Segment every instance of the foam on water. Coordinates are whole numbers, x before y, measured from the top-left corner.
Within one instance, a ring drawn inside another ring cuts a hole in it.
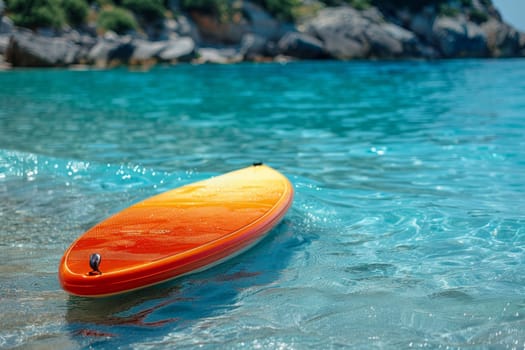
[[[13,71],[0,74],[0,336],[0,347],[107,348],[335,348],[525,348],[525,217],[523,213],[525,186],[525,61],[474,61],[343,63],[339,62],[220,66],[181,66],[138,73],[123,70],[78,72],[57,70]],[[248,165],[261,160],[285,173],[295,185],[295,203],[284,220],[263,242],[239,257],[201,273],[127,295],[99,300],[70,297],[60,290],[55,272],[63,251],[81,233],[104,218],[144,198],[181,185]]]

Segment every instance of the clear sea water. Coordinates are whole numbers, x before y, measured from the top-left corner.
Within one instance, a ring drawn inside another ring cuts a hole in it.
[[[289,349],[354,348],[358,349],[463,348],[525,349],[525,60],[467,60],[430,62],[317,62],[159,67],[145,73],[119,69],[106,71],[18,70],[0,73],[0,348],[99,349],[191,349],[196,348]],[[99,300],[70,297],[59,287],[56,269],[63,252],[76,237],[99,221],[143,198],[185,184],[246,166],[261,160],[286,174],[296,187],[295,202],[283,222],[252,250],[210,270],[127,295]]]

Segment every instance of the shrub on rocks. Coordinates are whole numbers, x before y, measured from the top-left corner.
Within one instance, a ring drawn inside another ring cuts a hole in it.
[[[154,21],[158,19],[162,19],[165,17],[164,14],[165,9],[161,0],[122,0],[122,6],[128,9],[139,16],[143,18],[147,21]]]
[[[89,9],[88,5],[85,0],[62,0],[62,6],[64,10],[67,22],[73,26],[77,26],[82,25],[85,21],[88,14]]]
[[[35,29],[41,27],[49,27],[59,29],[66,23],[64,11],[61,6],[61,0],[9,0],[7,3],[7,9],[15,25],[28,28]]]
[[[114,7],[112,8],[108,8],[101,11],[98,17],[97,23],[98,27],[104,31],[112,31],[119,34],[123,34],[129,31],[133,30],[137,28],[137,23],[132,13],[125,9],[118,7]]]

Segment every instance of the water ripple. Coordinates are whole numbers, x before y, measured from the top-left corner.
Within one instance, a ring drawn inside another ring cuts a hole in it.
[[[0,347],[105,348],[395,348],[524,348],[524,296],[525,218],[522,211],[525,195],[524,121],[525,67],[523,60],[468,61],[436,62],[305,62],[289,64],[160,67],[145,74],[123,70],[74,72],[62,70],[9,71],[0,76],[0,266]],[[95,301],[65,296],[56,279],[56,266],[65,248],[82,232],[99,221],[141,199],[190,182],[248,165],[260,160],[284,172],[294,184],[296,201],[283,222],[258,246],[234,260],[205,272],[130,295]]]

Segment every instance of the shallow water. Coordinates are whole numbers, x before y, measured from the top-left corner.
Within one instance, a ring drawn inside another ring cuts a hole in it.
[[[469,60],[434,62],[309,62],[285,64],[185,65],[143,72],[111,71],[22,70],[0,73],[0,348],[28,347],[73,348],[296,348],[525,348],[525,60]],[[262,161],[284,172],[295,185],[295,203],[284,220],[262,243],[240,256],[210,270],[127,295],[100,300],[69,297],[60,288],[55,274],[62,253],[77,236],[99,221],[141,199],[190,182]]]

